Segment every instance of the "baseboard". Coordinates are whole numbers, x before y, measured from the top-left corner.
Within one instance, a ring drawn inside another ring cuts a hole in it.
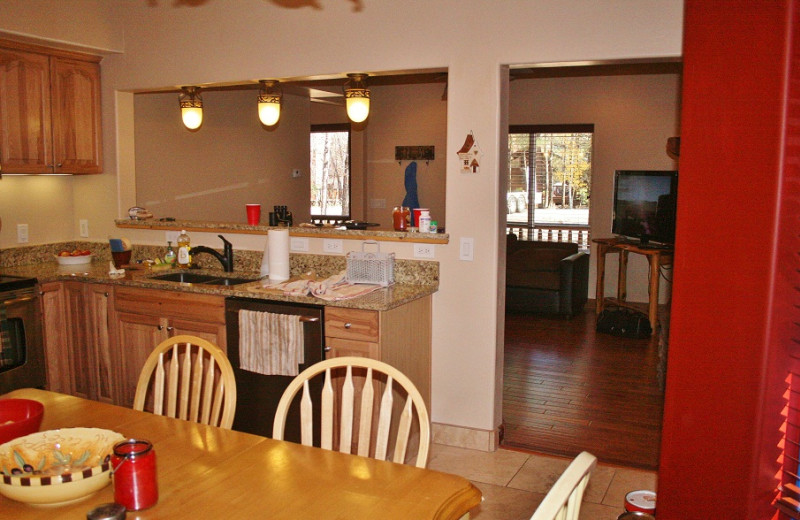
[[[432,423],[432,442],[445,445],[490,452],[498,450],[500,442],[500,433],[499,429],[493,431],[449,425],[437,423]]]

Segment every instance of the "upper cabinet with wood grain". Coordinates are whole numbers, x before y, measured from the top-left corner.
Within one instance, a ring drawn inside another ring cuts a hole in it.
[[[40,47],[0,39],[0,173],[35,174],[90,174],[102,172],[102,147],[99,57],[70,52],[51,50]]]

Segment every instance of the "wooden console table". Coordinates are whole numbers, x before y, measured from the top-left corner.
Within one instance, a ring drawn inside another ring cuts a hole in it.
[[[658,327],[659,269],[661,265],[672,265],[674,253],[673,248],[651,247],[631,243],[619,238],[592,239],[597,246],[596,304],[596,311],[599,316],[606,305],[611,304],[632,308],[636,307],[626,302],[626,280],[628,257],[629,253],[641,254],[646,256],[649,264],[648,311],[648,316],[653,335]],[[607,253],[619,252],[617,298],[604,297],[605,279],[605,257]]]

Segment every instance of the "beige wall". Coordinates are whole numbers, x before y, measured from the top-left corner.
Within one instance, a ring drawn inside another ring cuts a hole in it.
[[[177,94],[135,94],[135,119],[136,201],[158,216],[217,221],[245,221],[244,203],[262,203],[264,213],[277,204],[287,205],[293,212],[297,223],[309,220],[309,174],[309,116],[315,124],[346,122],[344,107],[311,103],[301,96],[285,95],[281,120],[275,129],[265,129],[256,119],[255,90],[240,91],[208,91],[204,93],[204,123],[198,131],[189,131],[181,125],[177,104]],[[373,109],[367,124],[353,126],[353,218],[377,223],[390,230],[392,207],[401,204],[405,195],[404,172],[409,162],[398,163],[394,158],[395,146],[429,144],[443,155],[446,141],[446,103],[441,100],[443,84],[372,87]],[[418,163],[417,181],[420,204],[431,209],[433,218],[445,223],[445,160]],[[300,178],[290,178],[289,171],[298,167],[302,173]],[[383,199],[386,208],[372,207],[375,199]],[[366,150],[358,154],[360,141],[367,141]]]
[[[394,159],[396,146],[431,145],[435,147],[435,160],[427,162],[418,160],[416,178],[420,206],[431,209],[431,217],[442,226],[446,225],[445,210],[445,167],[447,163],[447,103],[441,100],[444,85],[439,83],[421,85],[389,86],[374,90],[371,103],[374,108],[371,112],[368,128],[368,161],[367,165],[368,199],[385,201],[386,208],[369,208],[367,221],[380,223],[382,227],[392,228],[392,207],[401,205],[406,194],[405,171],[411,161],[402,161],[401,165]]]
[[[266,77],[287,78],[364,71],[393,71],[426,68],[447,68],[449,75],[445,161],[447,201],[447,226],[452,242],[435,250],[441,265],[440,290],[434,297],[432,421],[474,430],[456,442],[489,448],[487,439],[501,422],[502,327],[500,274],[505,212],[503,177],[507,96],[507,64],[536,64],[571,61],[671,57],[681,56],[682,0],[598,0],[531,0],[527,2],[486,2],[482,0],[411,0],[402,4],[389,0],[365,0],[363,10],[354,12],[352,1],[320,0],[321,9],[285,9],[264,0],[238,0],[234,2],[175,3],[167,0],[156,2],[107,1],[101,13],[123,21],[113,29],[124,33],[124,53],[103,59],[103,112],[106,173],[75,181],[74,211],[63,216],[74,221],[81,215],[91,215],[93,236],[103,238],[115,230],[112,221],[130,203],[135,162],[131,159],[133,112],[126,91],[164,86],[250,80]],[[483,153],[480,173],[461,175],[456,153],[468,132],[473,132]],[[74,38],[88,44],[98,12],[82,13],[83,4],[74,4],[75,16],[86,15],[87,24]],[[474,238],[474,261],[458,260],[460,238]],[[60,31],[56,22],[30,30],[32,36],[47,37]],[[163,243],[162,233],[133,233],[134,240]],[[235,247],[256,246],[256,237],[236,237]],[[411,250],[407,244],[397,244],[398,256],[407,258]],[[10,25],[0,2],[0,30]],[[37,16],[34,5],[23,14]],[[217,239],[211,233],[197,240]],[[25,11],[27,2],[15,2]]]
[[[611,236],[614,172],[618,169],[641,169],[664,170],[678,169],[677,162],[668,157],[665,150],[667,138],[679,135],[680,76],[676,74],[657,75],[628,75],[514,80],[510,85],[509,111],[511,124],[573,124],[590,123],[595,125],[593,151],[590,222],[591,236],[597,238]],[[627,287],[629,300],[643,302],[648,300],[648,273],[646,259],[640,255],[630,255]],[[608,255],[606,274],[606,296],[616,295],[617,274],[616,263],[617,255]],[[590,273],[590,297],[594,297],[596,266],[593,258]],[[661,302],[666,302],[669,284],[662,280]]]
[[[274,128],[266,128],[258,121],[256,106],[257,90],[241,91],[209,91],[202,94],[204,103],[204,118],[202,126],[196,131],[187,131],[180,119],[177,93],[135,95],[135,123],[136,201],[159,217],[168,216],[180,219],[239,222],[246,222],[245,203],[262,203],[262,222],[268,223],[267,213],[274,205],[287,205],[297,222],[308,221],[309,100],[293,95],[285,95],[283,104],[284,116]],[[302,170],[300,178],[292,178],[291,171],[295,168]]]

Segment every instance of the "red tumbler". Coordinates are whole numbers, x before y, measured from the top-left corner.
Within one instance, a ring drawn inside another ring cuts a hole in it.
[[[114,482],[114,502],[124,505],[128,511],[136,511],[149,508],[158,502],[158,491],[156,473],[156,455],[151,442],[144,440],[130,439],[116,444],[113,449],[112,462]]]

